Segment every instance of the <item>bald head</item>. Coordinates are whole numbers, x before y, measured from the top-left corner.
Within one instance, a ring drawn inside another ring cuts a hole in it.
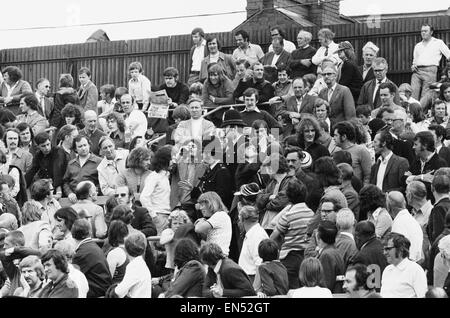
[[[87,130],[93,132],[97,127],[97,114],[95,111],[91,110],[87,110],[84,114],[84,118],[85,126]]]
[[[402,193],[398,191],[392,191],[388,194],[387,199],[387,206],[390,213],[393,214],[393,218],[400,210],[402,210],[406,208],[406,202],[404,197]]]

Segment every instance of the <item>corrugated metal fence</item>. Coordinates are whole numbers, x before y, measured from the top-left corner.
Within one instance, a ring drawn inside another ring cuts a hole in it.
[[[181,81],[186,81],[188,74],[189,50],[192,45],[191,36],[187,35],[167,36],[149,39],[100,43],[90,43],[0,50],[0,66],[15,65],[22,69],[25,80],[29,81],[33,86],[40,77],[49,77],[55,92],[60,73],[71,73],[76,80],[78,69],[84,65],[91,69],[93,82],[99,87],[104,84],[109,83],[119,86],[127,86],[128,77],[127,68],[132,61],[139,61],[143,64],[144,72],[150,79],[153,85],[158,85],[163,81],[162,72],[167,66],[173,66],[179,69]],[[435,28],[435,36],[441,39],[446,43],[450,43],[450,19],[447,15],[443,17],[404,19],[380,23],[378,28],[365,23],[338,25],[330,26],[336,34],[335,42],[347,40],[352,43],[357,53],[360,65],[362,63],[361,50],[365,43],[370,40],[380,47],[379,55],[386,58],[390,66],[389,77],[398,84],[410,81],[410,71],[414,45],[420,41],[420,28],[422,23],[427,22],[432,24]],[[260,44],[265,52],[270,42],[270,34],[266,26],[262,26],[260,31],[250,33],[251,42]],[[215,34],[222,43],[222,52],[231,53],[236,46],[233,34],[229,32]],[[299,27],[287,30],[287,38],[295,43]],[[317,37],[318,27],[304,28]],[[316,38],[312,41],[312,46],[319,46]]]

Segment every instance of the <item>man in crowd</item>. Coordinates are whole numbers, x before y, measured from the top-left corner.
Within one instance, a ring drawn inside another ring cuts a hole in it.
[[[284,48],[288,53],[292,53],[296,48],[295,44],[292,42],[286,39],[286,35],[284,30],[279,26],[274,26],[270,28],[270,32],[272,40],[275,39],[282,39],[284,43]],[[272,52],[274,51],[273,46],[274,45],[270,45],[268,49],[268,52]]]
[[[434,242],[437,238],[443,231],[445,226],[445,219],[446,215],[450,210],[450,200],[449,196],[450,190],[450,178],[444,174],[440,174],[433,177],[431,187],[435,201],[434,207],[433,207],[429,216],[427,228],[427,232],[430,242]]]
[[[97,114],[94,110],[89,110],[84,113],[84,122],[85,128],[79,131],[79,134],[88,138],[91,142],[92,147],[91,148],[92,153],[98,156],[99,154],[99,141],[102,137],[106,135],[105,133],[101,131],[98,127],[97,118]]]
[[[338,44],[336,44],[333,40],[335,36],[334,32],[327,28],[323,28],[318,31],[318,38],[321,46],[320,47],[312,58],[312,63],[317,66],[321,64],[324,59],[331,59],[337,64],[341,61],[337,53],[338,48]]]
[[[39,102],[35,95],[30,93],[23,96],[20,101],[20,106],[21,114],[17,116],[17,120],[19,123],[23,122],[28,124],[31,128],[34,134],[37,134],[44,131],[50,125],[47,119],[39,114],[38,110],[39,106]]]
[[[344,261],[345,266],[347,267],[353,257],[358,251],[356,245],[355,240],[353,235],[355,222],[355,216],[352,210],[348,208],[342,208],[336,215],[336,225],[339,231],[336,237],[336,241],[335,245],[337,249],[341,254]]]
[[[445,160],[447,164],[446,167],[450,166],[450,148],[449,148],[444,145],[444,141],[446,138],[446,128],[445,128],[441,125],[435,124],[428,126],[428,130],[433,134],[435,145],[436,152],[439,156],[440,157]]]
[[[186,84],[189,86],[194,83],[199,81],[200,70],[202,61],[208,54],[205,37],[205,34],[202,28],[194,28],[191,33],[192,39],[194,45],[190,48],[189,70],[189,78]]]
[[[411,85],[413,89],[413,98],[419,100],[428,92],[430,84],[436,82],[438,69],[442,56],[445,56],[448,61],[450,61],[450,50],[446,44],[441,40],[433,37],[434,29],[430,24],[423,24],[421,27],[421,33],[422,41],[415,45],[413,55],[413,62],[411,68],[413,73],[411,79]]]
[[[129,143],[134,138],[138,136],[144,138],[147,130],[147,118],[143,112],[139,110],[135,102],[133,97],[129,94],[125,94],[121,96],[120,101],[124,112],[125,126],[125,143]]]
[[[270,83],[274,83],[277,79],[277,67],[280,67],[282,65],[288,65],[290,60],[290,54],[284,48],[284,40],[278,37],[272,38],[272,43],[273,51],[270,51],[264,55],[261,61],[264,67],[264,78],[270,82]]]
[[[247,127],[251,127],[255,120],[264,120],[268,125],[270,129],[275,128],[280,128],[280,125],[272,115],[266,111],[261,109],[261,111],[257,105],[259,101],[260,97],[258,91],[254,88],[248,88],[243,93],[245,105],[245,109],[241,112],[242,118]]]
[[[359,219],[360,203],[359,199],[358,194],[355,190],[352,185],[352,180],[354,173],[352,166],[346,163],[341,163],[337,165],[337,166],[341,172],[342,176],[342,183],[340,187],[341,192],[343,193],[346,199],[348,204],[348,208],[353,211],[355,219]]]
[[[264,55],[264,54],[260,46],[256,44],[250,43],[249,35],[244,29],[236,31],[234,36],[238,47],[234,50],[232,55],[235,61],[242,59],[244,59],[248,61],[250,65],[252,65],[259,61]]]
[[[289,97],[286,102],[282,107],[279,114],[287,113],[291,120],[292,125],[299,124],[302,114],[306,113],[313,114],[314,103],[317,97],[307,94],[306,88],[307,84],[306,80],[302,78],[296,78],[293,82],[294,95]]]
[[[363,81],[365,83],[375,78],[375,75],[372,67],[372,63],[373,59],[377,56],[379,49],[373,42],[369,41],[364,46],[362,50],[364,63],[363,65],[359,67],[360,71],[362,75]]]
[[[4,145],[6,146],[6,153],[7,159],[10,165],[13,165],[20,169],[22,173],[26,173],[30,169],[32,165],[33,156],[27,151],[19,147],[19,131],[15,128],[8,128],[3,138]]]
[[[91,73],[90,69],[86,67],[81,67],[78,73],[79,81],[81,85],[77,93],[80,101],[80,105],[83,111],[92,110],[97,114],[98,92],[97,87],[91,80]]]
[[[56,128],[60,127],[61,119],[61,115],[60,111],[54,105],[53,99],[47,97],[50,90],[50,83],[48,79],[44,78],[40,78],[36,83],[36,91],[35,95],[39,102],[38,113],[46,119],[48,120],[50,127]]]
[[[386,83],[381,83],[379,87],[379,93],[381,104],[379,108],[376,108],[372,111],[371,116],[373,118],[377,117],[377,114],[381,107],[387,107],[395,111],[396,110],[403,110],[404,112],[404,108],[398,104],[395,103],[394,100],[396,92],[396,88],[394,84],[389,82],[384,82]]]
[[[30,190],[32,199],[39,210],[41,214],[41,220],[47,222],[53,229],[56,224],[56,221],[54,217],[56,211],[61,208],[59,203],[53,196],[54,188],[50,179],[39,179],[33,183]]]
[[[347,268],[344,281],[343,288],[347,294],[349,298],[368,298],[377,297],[374,288],[374,284],[370,281],[371,277],[371,274],[368,270],[367,266],[363,264],[356,264]]]
[[[311,74],[315,73],[315,66],[310,59],[316,54],[316,49],[309,45],[309,44],[312,39],[312,35],[309,31],[300,30],[297,36],[298,49],[291,52],[291,59],[289,65],[292,73],[291,78],[295,79],[299,77],[302,77],[307,74]]]
[[[396,155],[407,159],[411,168],[416,157],[413,148],[413,143],[409,140],[404,139],[403,135],[407,121],[407,116],[406,111],[402,109],[393,110],[387,107],[383,107],[380,111],[382,114],[382,120],[385,121],[386,125],[383,129],[385,129],[389,131],[394,139],[392,151]]]

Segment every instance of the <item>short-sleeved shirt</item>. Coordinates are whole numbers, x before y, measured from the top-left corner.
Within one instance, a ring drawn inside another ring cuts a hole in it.
[[[239,47],[236,48],[233,52],[233,58],[237,61],[240,59],[245,59],[252,65],[259,61],[264,55],[264,54],[260,46],[256,44],[249,43],[247,49],[243,50]]]
[[[228,214],[224,211],[220,211],[215,213],[206,221],[211,224],[212,229],[208,232],[207,237],[207,242],[211,243],[215,243],[220,246],[224,254],[228,255],[229,251],[229,248],[231,240],[232,233],[231,220]]]

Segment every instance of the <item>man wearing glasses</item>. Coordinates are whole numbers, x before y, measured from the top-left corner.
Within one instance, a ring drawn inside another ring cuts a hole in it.
[[[59,110],[55,106],[54,108],[54,103],[52,98],[47,97],[51,87],[48,79],[44,78],[39,78],[36,84],[36,91],[35,95],[39,102],[38,113],[49,121],[50,128],[54,127],[55,129],[60,127],[61,115]]]
[[[383,298],[424,298],[427,291],[427,282],[425,273],[421,266],[409,259],[409,252],[410,242],[404,235],[392,232],[388,235],[386,244],[384,247],[384,253],[389,264],[383,272],[382,276],[380,293]]]
[[[330,112],[329,116],[332,126],[339,122],[349,120],[352,118],[356,118],[355,106],[353,97],[349,88],[343,85],[337,84],[337,70],[335,66],[328,63],[322,66],[322,75],[327,86],[327,87],[321,90],[318,96],[330,104]]]
[[[395,88],[395,93],[394,102],[396,105],[400,105],[400,99],[398,91],[398,87],[391,81],[386,77],[388,70],[388,63],[384,58],[380,57],[374,59],[372,64],[372,68],[375,74],[375,78],[365,83],[362,88],[356,105],[370,105],[374,109],[378,108],[382,104],[380,96],[380,85],[383,83],[392,83]]]

